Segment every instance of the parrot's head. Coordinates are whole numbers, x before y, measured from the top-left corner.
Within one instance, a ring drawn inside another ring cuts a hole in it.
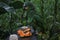
[[[23,9],[27,10],[30,9],[34,9],[34,5],[30,2],[25,2],[23,5]]]

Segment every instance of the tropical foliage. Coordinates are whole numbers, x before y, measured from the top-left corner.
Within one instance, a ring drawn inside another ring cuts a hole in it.
[[[11,7],[15,8],[15,12],[12,13],[5,12],[2,15],[1,12],[0,13],[1,15],[0,15],[0,40],[2,40],[2,39],[5,40],[7,38],[7,36],[9,36],[9,34],[15,33],[18,28],[23,25],[24,26],[24,25],[31,25],[36,30],[38,31],[38,40],[60,40],[60,0],[31,0],[32,4],[35,5],[33,6],[35,8],[32,10],[30,8],[32,8],[32,6],[29,6],[29,10],[28,11],[27,10],[23,10],[23,6],[22,6],[24,2],[24,0],[18,0],[18,1],[21,1],[22,3],[20,7],[20,9],[18,5],[18,10],[17,7],[14,7],[17,6],[17,3],[16,2],[17,0],[12,0],[12,1],[10,1],[10,3],[6,5],[9,5]],[[16,5],[13,5],[13,4],[16,4]],[[0,2],[2,2],[2,0]],[[4,2],[7,3],[7,2]],[[26,1],[27,2],[27,1]],[[1,9],[1,8],[0,8]],[[0,10],[1,11],[1,10]],[[27,20],[28,19],[28,20]]]

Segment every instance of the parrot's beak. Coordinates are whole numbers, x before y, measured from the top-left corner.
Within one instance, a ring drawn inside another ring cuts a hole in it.
[[[26,10],[28,9],[28,6],[23,6],[23,9]]]
[[[25,10],[29,9],[27,8],[29,7],[25,7]]]

